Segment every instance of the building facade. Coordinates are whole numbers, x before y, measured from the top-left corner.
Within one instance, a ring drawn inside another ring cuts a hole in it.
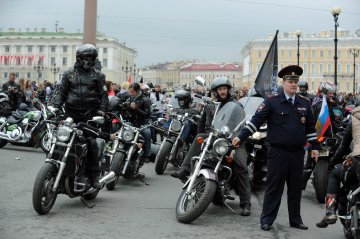
[[[299,64],[303,69],[302,79],[308,82],[310,91],[316,92],[321,81],[330,81],[334,82],[334,31],[322,31],[318,33],[308,34],[303,34],[300,36],[299,59]],[[353,92],[353,77],[354,73],[353,64],[354,60],[353,55],[349,53],[349,49],[360,48],[360,35],[354,34],[348,31],[339,29],[338,32],[338,69],[337,73],[338,91],[343,92]],[[241,49],[241,57],[244,68],[242,82],[241,84],[248,87],[252,87],[272,41],[274,36],[269,36],[268,38],[260,39],[256,39],[249,42]],[[278,34],[278,68],[279,70],[288,65],[297,64],[297,44],[298,40],[295,32],[293,33],[286,33]],[[360,59],[358,58],[356,64],[355,76],[356,82],[355,91],[359,92],[360,86],[358,82],[360,79],[359,70],[359,63]]]
[[[83,44],[83,33],[65,33],[63,28],[59,28],[59,32],[46,32],[45,28],[31,30],[27,28],[24,32],[20,30],[16,31],[10,28],[8,32],[0,32],[0,83],[8,81],[9,72],[16,72],[17,79],[23,78],[41,82],[45,80],[53,82],[60,78],[65,70],[73,66],[76,60],[76,51],[79,46]],[[125,72],[126,61],[130,67],[134,65],[134,62],[137,52],[121,43],[115,38],[98,34],[97,38],[98,58],[102,64],[102,70],[106,75],[106,79],[117,83],[121,83],[126,80],[130,74],[135,74],[132,72]],[[58,73],[52,70],[58,68]]]

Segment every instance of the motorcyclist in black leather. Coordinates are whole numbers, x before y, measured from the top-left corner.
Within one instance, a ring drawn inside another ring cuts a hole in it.
[[[105,81],[105,75],[96,68],[95,65],[98,54],[97,49],[92,44],[84,44],[77,49],[76,54],[76,61],[73,68],[71,68],[64,73],[57,93],[53,102],[55,108],[60,109],[64,104],[65,113],[65,117],[72,117],[75,122],[86,122],[94,116],[104,116],[109,103]],[[95,188],[99,188],[100,184],[97,180],[97,172],[100,171],[98,149],[94,138],[88,136],[88,144],[89,148],[88,153],[88,166],[87,171],[89,175],[91,184]]]
[[[300,80],[298,84],[299,92],[297,94],[301,95],[309,99],[312,104],[312,102],[314,98],[316,96],[307,92],[308,90],[308,85],[307,81],[303,80]]]
[[[15,82],[16,76],[17,75],[13,72],[12,71],[9,75],[9,81],[3,84],[2,87],[2,92],[8,95],[11,107],[14,112],[22,102],[20,92],[20,86]]]
[[[240,199],[241,215],[244,216],[250,216],[250,209],[251,205],[250,198],[251,191],[249,177],[247,166],[247,155],[246,150],[243,146],[235,150],[234,159],[233,169],[235,177],[236,182],[235,183],[236,190],[239,194]],[[213,94],[216,98],[216,101],[221,103],[219,109],[227,103],[231,101],[236,101],[231,96],[231,91],[232,85],[228,78],[224,77],[219,77],[214,79],[211,85],[211,90]],[[191,166],[190,162],[192,157],[200,154],[201,150],[201,145],[194,140],[184,160],[180,170],[175,172],[171,172],[171,176],[184,180],[189,175],[191,170]],[[215,112],[215,106],[207,105],[203,112],[199,125],[198,130],[198,134],[196,138],[200,136],[205,138],[208,137],[209,130],[211,129],[212,120],[214,116]],[[200,132],[206,132],[204,133],[199,133]]]

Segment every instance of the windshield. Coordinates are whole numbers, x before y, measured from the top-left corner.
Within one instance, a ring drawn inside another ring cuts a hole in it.
[[[263,98],[259,97],[244,97],[239,100],[239,101],[244,107],[244,108],[246,115],[246,121],[250,121],[252,117],[255,113],[259,106],[264,100]]]
[[[215,129],[219,132],[223,132],[225,127],[224,126],[228,127],[228,131],[229,129],[231,134],[232,133],[237,127],[243,121],[245,117],[245,113],[242,106],[238,102],[232,101],[227,103],[219,110],[214,118],[214,123],[213,125]]]

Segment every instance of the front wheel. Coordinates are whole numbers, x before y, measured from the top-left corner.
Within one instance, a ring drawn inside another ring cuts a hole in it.
[[[213,199],[216,191],[217,185],[215,181],[208,179],[201,175],[195,180],[194,185],[189,194],[186,194],[186,188],[182,191],[178,199],[176,207],[176,217],[179,222],[185,223],[189,223],[193,221],[199,217],[206,209]]]
[[[36,212],[41,215],[46,214],[51,210],[56,200],[57,196],[57,192],[53,192],[52,188],[56,178],[57,170],[56,166],[51,163],[45,163],[42,167],[37,175],[34,185],[33,192],[33,206]]]
[[[319,160],[316,164],[314,170],[313,175],[314,173],[314,178],[313,180],[316,197],[319,203],[324,203],[326,195],[328,182],[328,168],[329,162],[326,160]]]
[[[158,175],[162,175],[164,172],[166,168],[169,161],[169,158],[173,143],[169,142],[170,141],[165,141],[159,150],[155,160],[155,171]]]
[[[110,171],[113,171],[115,174],[115,180],[105,185],[108,190],[113,190],[119,180],[122,166],[123,163],[125,158],[125,154],[121,152],[116,152],[112,160],[110,168]]]
[[[45,153],[49,153],[51,148],[51,139],[48,131],[45,133],[44,133],[40,140],[40,145],[42,149]]]

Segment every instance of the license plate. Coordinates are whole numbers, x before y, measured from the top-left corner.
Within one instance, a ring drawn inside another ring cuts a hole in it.
[[[262,147],[262,145],[256,144],[255,143],[254,148],[261,149]]]
[[[329,156],[329,150],[320,150],[319,153],[319,157],[325,157]]]

